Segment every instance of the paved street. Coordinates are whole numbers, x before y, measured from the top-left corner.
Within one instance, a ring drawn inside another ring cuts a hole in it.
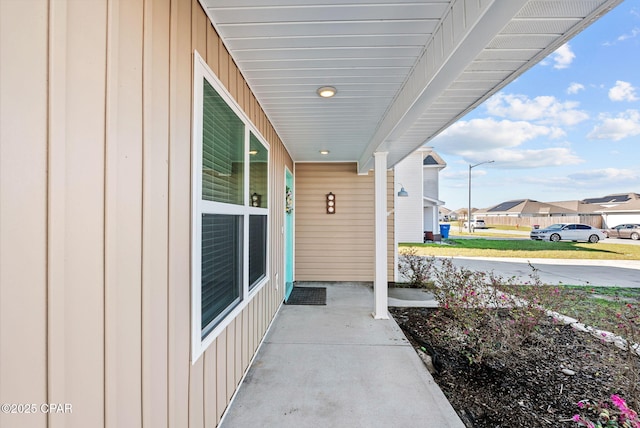
[[[529,265],[529,261],[537,270],[542,282],[548,284],[586,285],[597,286],[615,286],[635,288],[640,288],[640,261],[590,260],[527,259],[500,258],[474,258],[454,257],[454,264],[474,270],[493,271],[501,276],[508,277],[516,276],[525,280],[530,280],[529,276],[532,271]]]

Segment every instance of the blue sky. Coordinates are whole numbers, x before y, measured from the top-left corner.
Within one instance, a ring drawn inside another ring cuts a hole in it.
[[[453,125],[429,143],[448,162],[440,177],[440,199],[446,202],[446,207],[454,210],[468,206],[468,165],[490,160],[496,162],[472,168],[472,206],[478,208],[486,208],[508,200],[527,198],[545,202],[581,199],[615,193],[640,192],[640,0],[626,0],[620,5]]]

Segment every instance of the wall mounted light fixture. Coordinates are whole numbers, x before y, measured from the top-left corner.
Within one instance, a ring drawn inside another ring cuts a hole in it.
[[[336,206],[336,196],[331,192],[329,192],[326,196],[326,213],[329,214],[335,214]]]
[[[398,183],[401,185],[401,189],[400,190],[397,194],[398,197],[408,197],[408,193],[405,189],[401,183]]]

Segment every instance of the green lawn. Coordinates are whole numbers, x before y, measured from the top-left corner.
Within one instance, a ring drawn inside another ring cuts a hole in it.
[[[640,301],[640,289],[634,288],[606,287],[576,286],[565,286],[557,287],[560,294],[557,299],[547,303],[546,307],[554,311],[574,318],[585,324],[609,331],[616,332],[620,321],[616,315],[627,313],[638,313],[637,306]],[[627,305],[633,305],[631,310]]]
[[[400,248],[415,247],[420,255],[445,256],[494,257],[539,258],[577,259],[636,260],[640,260],[640,245],[612,244],[603,242],[595,244],[568,242],[556,242],[504,239],[449,239],[442,243],[412,244],[399,244]]]
[[[560,242],[555,243],[543,241],[503,239],[450,239],[441,244],[434,243],[424,244],[399,244],[400,249],[415,248],[418,254],[430,256],[507,257],[534,258],[582,259],[640,260],[640,246],[634,245],[604,243],[590,244],[586,243]],[[576,319],[588,325],[620,334],[620,317],[637,316],[640,303],[640,289],[633,288],[579,286],[563,285],[556,287],[560,295],[544,304],[547,308]],[[637,327],[632,334],[638,334]]]

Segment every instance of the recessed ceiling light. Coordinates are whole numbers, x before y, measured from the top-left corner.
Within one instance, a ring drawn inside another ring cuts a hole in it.
[[[255,155],[259,152],[256,150],[250,150],[249,153],[251,155]]]
[[[320,150],[320,154],[324,155],[328,155],[330,152],[327,150]]]
[[[317,93],[320,97],[327,98],[333,97],[337,92],[336,88],[329,86],[326,86],[318,88]]]

